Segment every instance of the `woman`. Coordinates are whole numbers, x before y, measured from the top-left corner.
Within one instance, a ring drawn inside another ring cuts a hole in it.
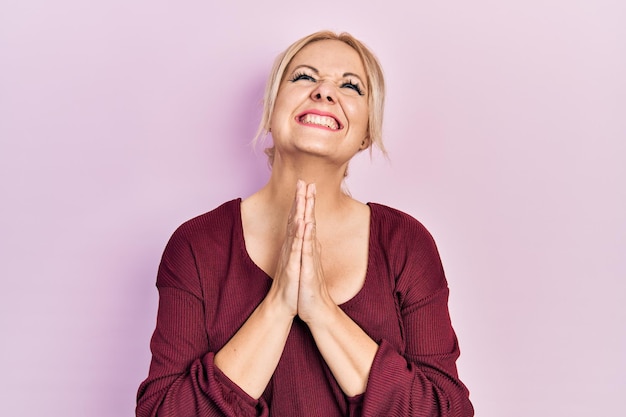
[[[245,200],[235,199],[182,225],[173,235],[164,252],[157,279],[160,301],[156,328],[151,344],[153,357],[148,378],[139,386],[137,416],[473,416],[467,390],[458,379],[455,363],[460,351],[447,312],[447,284],[434,242],[423,226],[409,215],[378,204],[362,204],[342,192],[342,184],[350,159],[375,144],[382,149],[381,130],[384,89],[381,68],[369,50],[350,35],[319,31],[293,44],[277,60],[267,86],[262,129],[271,132],[274,146],[267,151],[273,170],[266,186]]]

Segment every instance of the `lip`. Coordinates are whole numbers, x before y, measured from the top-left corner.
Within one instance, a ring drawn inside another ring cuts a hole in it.
[[[306,110],[302,112],[295,116],[295,121],[299,124],[328,130],[333,131],[337,131],[341,130],[345,127],[338,118],[338,117],[331,113],[318,110],[314,109],[309,109],[311,110]],[[318,125],[308,124],[304,124],[300,122],[301,118],[307,114],[311,114],[320,116],[329,117],[333,118],[336,122],[338,126],[338,130],[334,130],[324,126]]]

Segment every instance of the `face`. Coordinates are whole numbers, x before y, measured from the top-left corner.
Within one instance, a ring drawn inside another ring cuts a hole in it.
[[[299,51],[292,60],[286,70],[277,95],[270,125],[276,152],[304,152],[333,158],[340,162],[348,161],[354,154],[370,145],[367,135],[368,125],[368,88],[365,71],[358,53],[351,47],[343,42],[335,40],[324,40],[311,43]]]

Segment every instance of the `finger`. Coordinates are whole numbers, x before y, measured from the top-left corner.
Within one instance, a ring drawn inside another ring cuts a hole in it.
[[[301,263],[303,243],[303,237],[305,233],[305,224],[300,218],[295,221],[293,238],[288,238],[285,243],[286,254],[285,252],[286,262],[292,272],[299,272]]]
[[[306,192],[307,186],[305,182],[301,180],[298,180],[296,186],[296,193],[293,206],[294,210],[294,217],[298,219],[303,219],[304,215],[306,196]]]
[[[316,186],[313,182],[306,187],[306,202],[304,215],[304,219],[305,223],[315,223],[315,208],[316,190]]]
[[[306,223],[304,229],[304,236],[302,241],[301,258],[301,279],[308,281],[322,276],[322,267],[320,255],[320,246],[315,237],[315,231],[316,227],[314,223]]]
[[[280,281],[286,279],[286,282],[299,280],[301,266],[302,252],[303,236],[305,232],[305,225],[301,219],[297,219],[294,223],[293,232],[289,234],[283,243],[277,265],[275,280]]]
[[[306,184],[303,180],[298,180],[296,186],[296,191],[291,209],[288,218],[287,227],[289,236],[295,235],[295,223],[297,219],[304,219],[304,214],[306,201]]]
[[[314,257],[315,253],[315,245],[314,234],[315,224],[310,222],[311,223],[305,223],[301,250],[302,256],[301,262],[302,266],[302,270],[301,273],[308,274],[312,273],[314,269],[315,265]]]

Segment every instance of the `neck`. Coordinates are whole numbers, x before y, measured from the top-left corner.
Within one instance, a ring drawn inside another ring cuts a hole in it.
[[[338,212],[351,198],[341,190],[347,163],[340,166],[330,164],[323,158],[305,156],[296,160],[290,158],[286,161],[277,154],[274,161],[270,178],[267,184],[261,191],[265,196],[271,200],[274,207],[285,213],[290,210],[293,202],[297,180],[301,179],[308,184],[316,183],[316,216],[321,217]]]

